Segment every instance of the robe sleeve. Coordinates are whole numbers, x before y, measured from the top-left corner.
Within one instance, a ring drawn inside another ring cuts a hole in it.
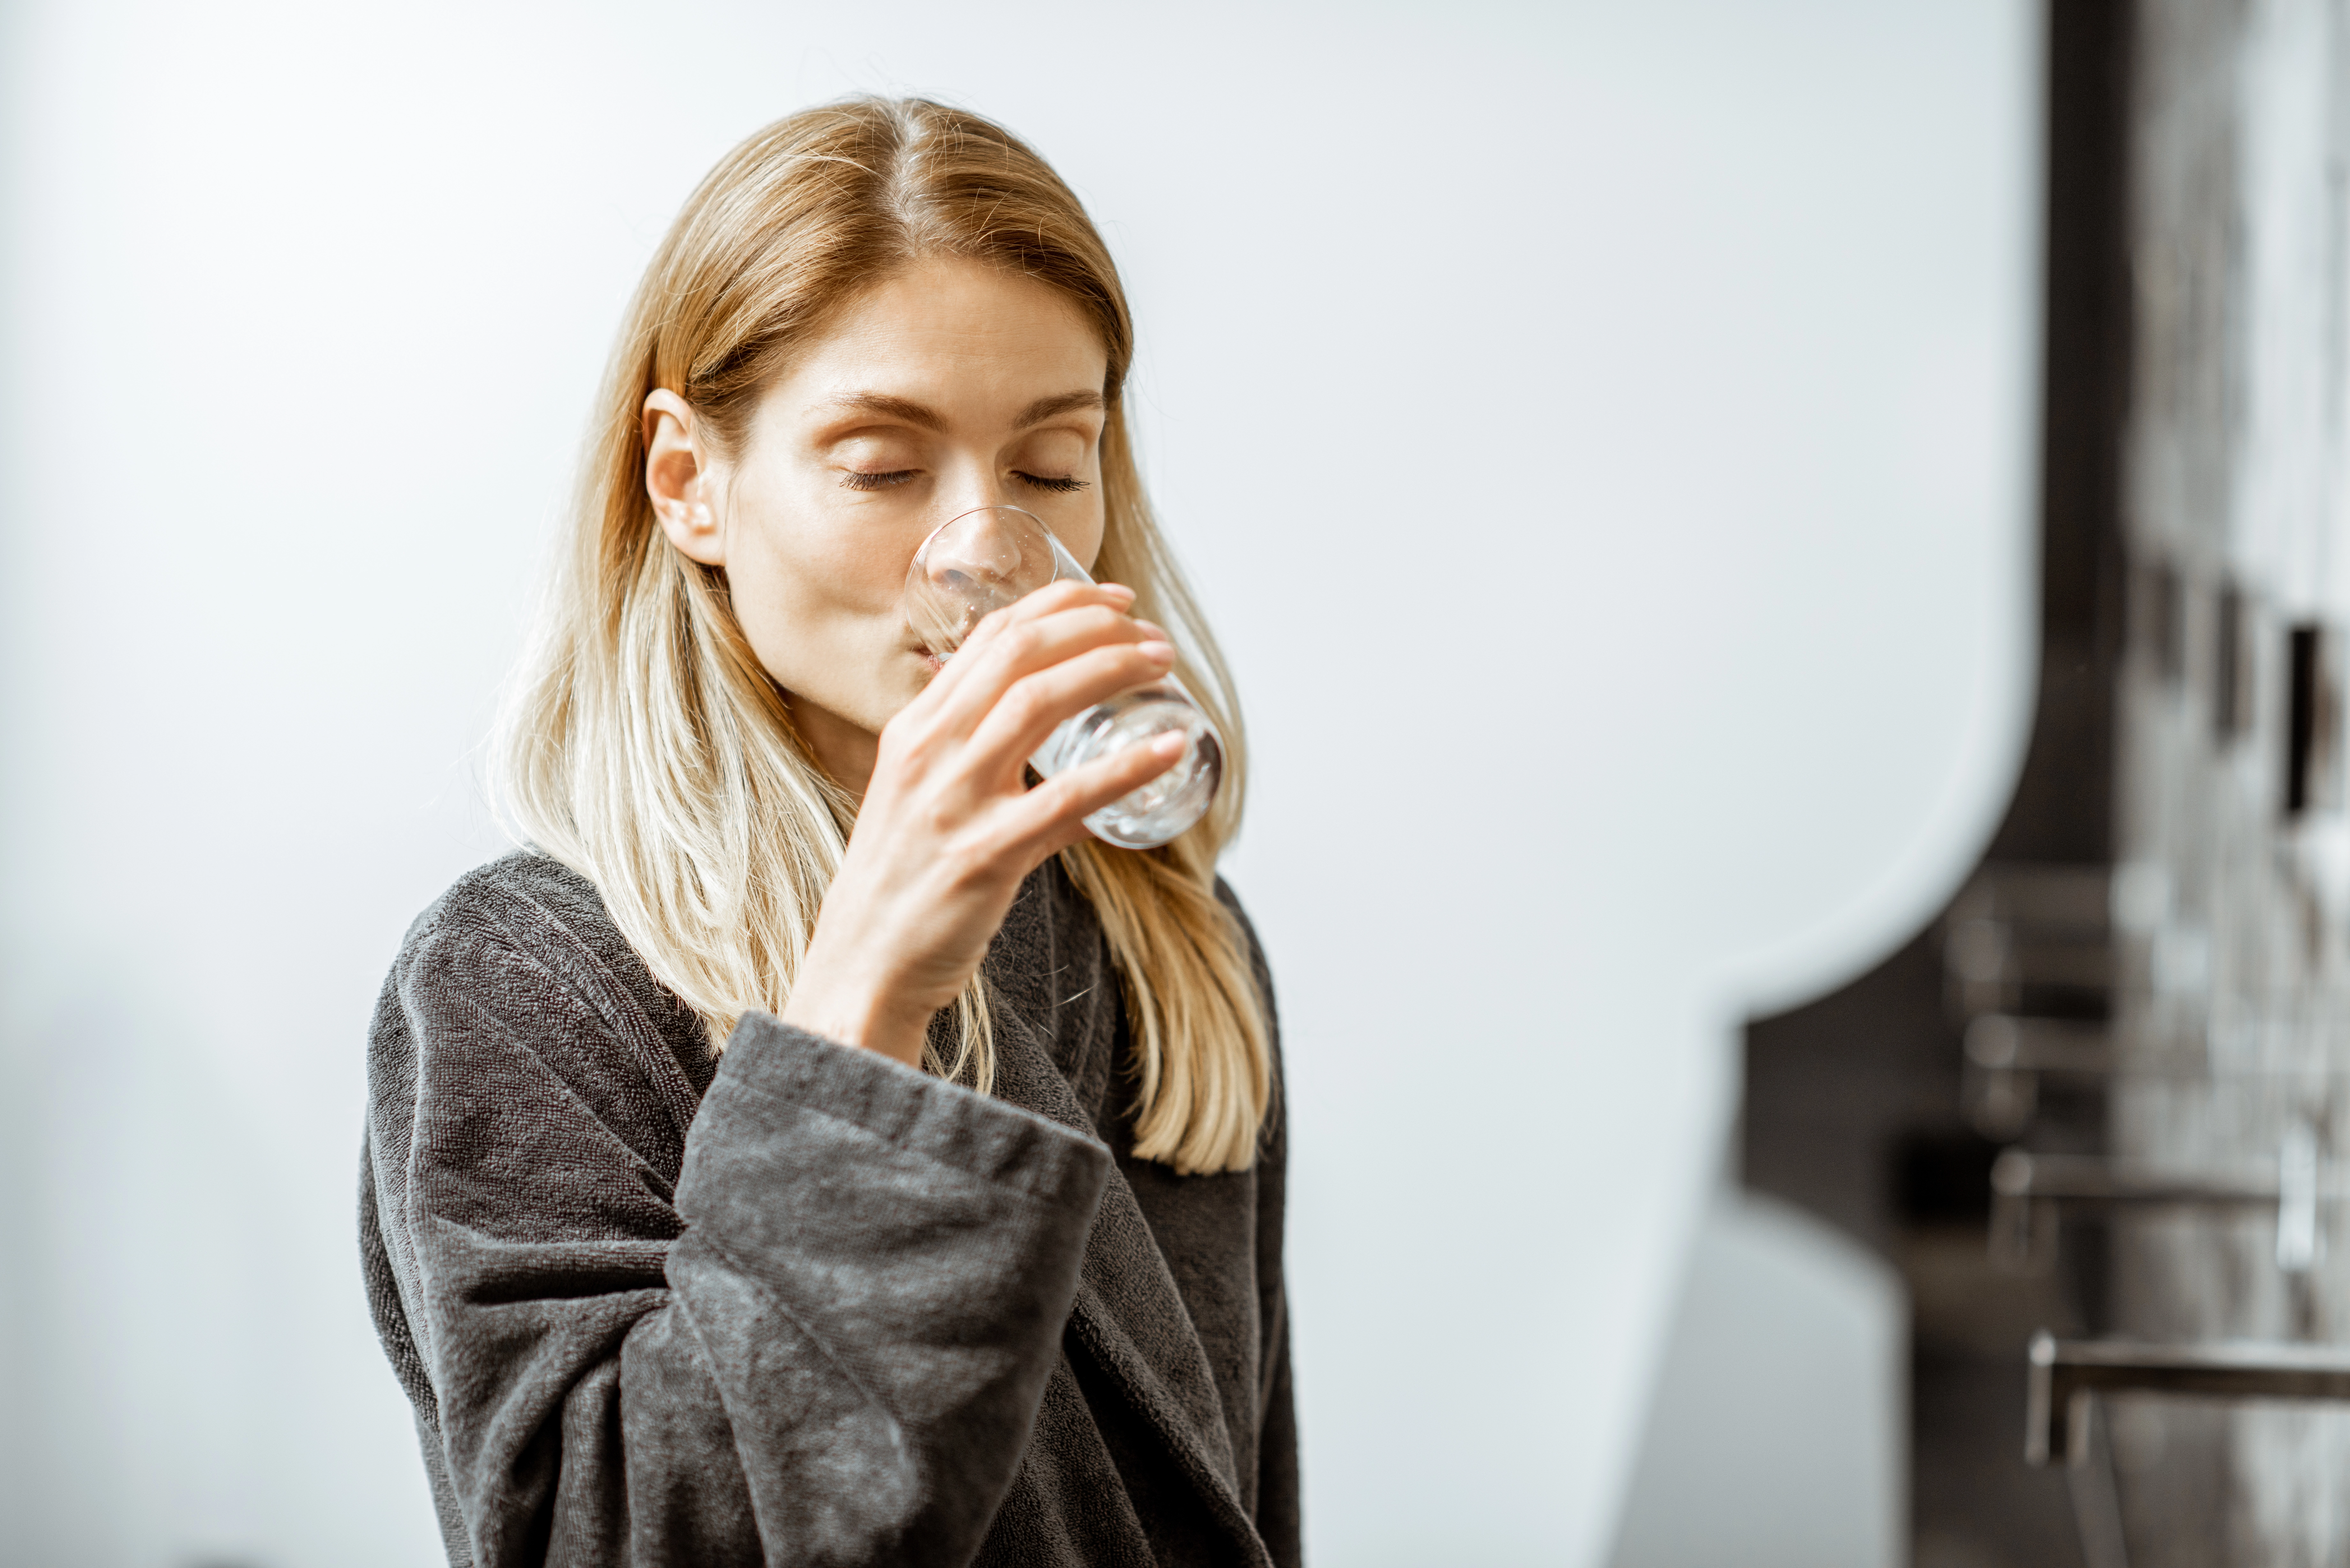
[[[1259,1161],[1258,1191],[1260,1320],[1263,1335],[1255,1520],[1258,1532],[1277,1568],[1298,1568],[1302,1562],[1298,1440],[1291,1366],[1291,1335],[1282,1254],[1285,1190],[1286,1127],[1277,1120]]]
[[[642,1129],[649,1090],[610,1012],[528,946],[454,923],[412,936],[385,996],[371,1061],[370,1172],[408,1334],[431,1399],[420,1402],[429,1469],[463,1534],[450,1549],[479,1564],[962,1564],[975,1552],[1018,1465],[1070,1310],[1087,1230],[1110,1163],[1101,1145],[1044,1118],[754,1013],[738,1027],[698,1108],[684,1107],[682,1172],[672,1191]]]

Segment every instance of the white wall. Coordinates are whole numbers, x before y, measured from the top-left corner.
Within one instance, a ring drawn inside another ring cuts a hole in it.
[[[497,843],[476,798],[476,747],[623,296],[687,188],[733,140],[785,110],[859,88],[950,95],[1028,134],[1085,194],[1128,272],[1143,334],[1135,392],[1148,472],[1240,670],[1260,763],[1249,830],[1229,866],[1270,940],[1286,1014],[1298,1167],[1293,1227],[1310,1547],[1320,1564],[1590,1563],[1607,1549],[1658,1345],[1733,1091],[1729,1023],[1856,968],[1939,901],[1981,841],[2013,771],[2026,714],[2033,24],[2021,0],[1298,6],[146,4],[24,0],[0,16],[6,289],[1,357],[0,1175],[21,1199],[0,1210],[0,1561],[164,1566],[212,1552],[276,1565],[423,1563],[434,1549],[413,1439],[363,1317],[350,1220],[365,1017],[405,921]]]

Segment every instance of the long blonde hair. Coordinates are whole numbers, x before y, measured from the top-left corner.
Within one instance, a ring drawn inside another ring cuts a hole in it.
[[[641,408],[656,388],[681,395],[721,450],[739,451],[754,403],[785,360],[855,295],[921,256],[980,259],[1058,287],[1082,308],[1107,348],[1108,416],[1099,452],[1107,524],[1096,574],[1137,590],[1135,611],[1175,631],[1182,675],[1226,738],[1224,786],[1206,820],[1162,849],[1135,854],[1088,841],[1062,852],[1062,865],[1097,913],[1124,986],[1139,1090],[1135,1153],[1190,1174],[1250,1166],[1271,1091],[1269,1027],[1243,934],[1214,893],[1214,864],[1240,818],[1246,752],[1228,671],[1148,509],[1118,395],[1133,350],[1131,323],[1114,263],[1076,196],[1029,148],[984,119],[924,100],[860,99],[797,113],[755,134],[722,160],[688,201],[650,265],[624,322],[591,427],[572,533],[508,706],[495,763],[500,807],[518,833],[597,885],[616,924],[656,976],[700,1014],[719,1049],[744,1011],[784,1006],[854,819],[854,804],[815,763],[731,610],[724,571],[695,564],[668,543],[646,495]],[[987,1093],[994,1066],[985,994],[976,975],[955,1005],[955,1054],[925,1065]]]

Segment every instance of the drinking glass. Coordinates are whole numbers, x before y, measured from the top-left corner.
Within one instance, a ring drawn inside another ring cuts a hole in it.
[[[1039,774],[1047,778],[1173,730],[1185,735],[1185,751],[1165,773],[1084,818],[1088,829],[1108,843],[1138,850],[1163,845],[1193,826],[1208,810],[1222,780],[1222,745],[1219,732],[1172,673],[1119,693],[1060,724],[1029,760]],[[1036,516],[1019,507],[999,504],[966,512],[937,528],[914,555],[906,581],[904,606],[909,624],[935,657],[949,659],[984,616],[1057,580],[1094,581]]]

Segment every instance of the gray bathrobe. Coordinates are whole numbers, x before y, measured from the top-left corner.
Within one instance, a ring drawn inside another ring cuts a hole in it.
[[[649,974],[588,882],[541,856],[515,855],[466,876],[410,929],[372,1025],[359,1226],[368,1287],[381,1341],[412,1404],[451,1563],[603,1564],[1291,1564],[1299,1561],[1295,1454],[1282,1265],[1284,1136],[1279,1097],[1253,1170],[1191,1179],[1132,1158],[1125,1009],[1101,928],[1055,862],[1030,877],[987,958],[999,1064],[991,1098],[751,1013],[715,1058],[697,1019]]]

